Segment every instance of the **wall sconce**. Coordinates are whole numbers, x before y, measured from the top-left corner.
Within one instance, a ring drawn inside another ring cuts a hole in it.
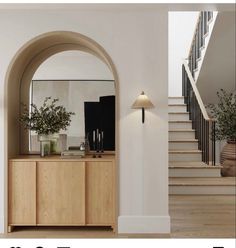
[[[149,109],[154,107],[154,106],[145,93],[142,90],[142,92],[135,101],[132,106],[133,109],[142,109],[142,123],[146,122],[145,121],[145,109]]]

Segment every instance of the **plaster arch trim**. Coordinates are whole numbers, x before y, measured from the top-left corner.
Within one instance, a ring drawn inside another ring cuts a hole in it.
[[[118,116],[119,83],[117,70],[111,58],[102,46],[90,38],[79,33],[68,31],[54,31],[50,32],[44,33],[32,39],[22,46],[15,55],[9,64],[5,79],[4,92],[4,101],[5,105],[4,118],[4,127],[5,133],[4,140],[5,182],[5,232],[7,232],[7,222],[8,216],[7,207],[8,184],[7,180],[8,176],[8,160],[13,157],[19,155],[21,151],[21,132],[19,123],[20,105],[20,96],[27,100],[29,96],[27,96],[31,80],[36,70],[46,59],[55,54],[63,51],[78,50],[92,54],[102,60],[109,68],[113,75],[115,84],[116,102],[116,164],[118,165],[117,157],[118,151]],[[117,169],[117,175],[119,174]]]

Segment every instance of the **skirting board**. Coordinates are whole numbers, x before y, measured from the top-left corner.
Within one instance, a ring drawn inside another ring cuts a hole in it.
[[[5,232],[4,227],[4,221],[5,221],[3,217],[0,217],[0,234],[4,234],[4,230]]]
[[[123,234],[133,233],[134,234],[155,234],[170,233],[170,216],[119,216],[118,219],[118,233]]]

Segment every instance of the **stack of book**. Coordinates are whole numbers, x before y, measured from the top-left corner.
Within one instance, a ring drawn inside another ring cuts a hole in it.
[[[73,158],[78,157],[84,157],[85,155],[85,151],[83,150],[66,150],[62,152],[61,151],[61,156],[66,158],[73,157]]]

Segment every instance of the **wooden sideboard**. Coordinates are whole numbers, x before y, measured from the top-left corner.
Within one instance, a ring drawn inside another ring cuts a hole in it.
[[[45,158],[28,155],[9,160],[9,168],[8,173],[9,177],[8,194],[8,231],[10,232],[14,226],[111,226],[115,231],[116,227],[116,179],[115,156],[109,155],[105,155],[101,158],[92,158],[91,156],[79,159],[66,159],[59,156],[53,156]]]

